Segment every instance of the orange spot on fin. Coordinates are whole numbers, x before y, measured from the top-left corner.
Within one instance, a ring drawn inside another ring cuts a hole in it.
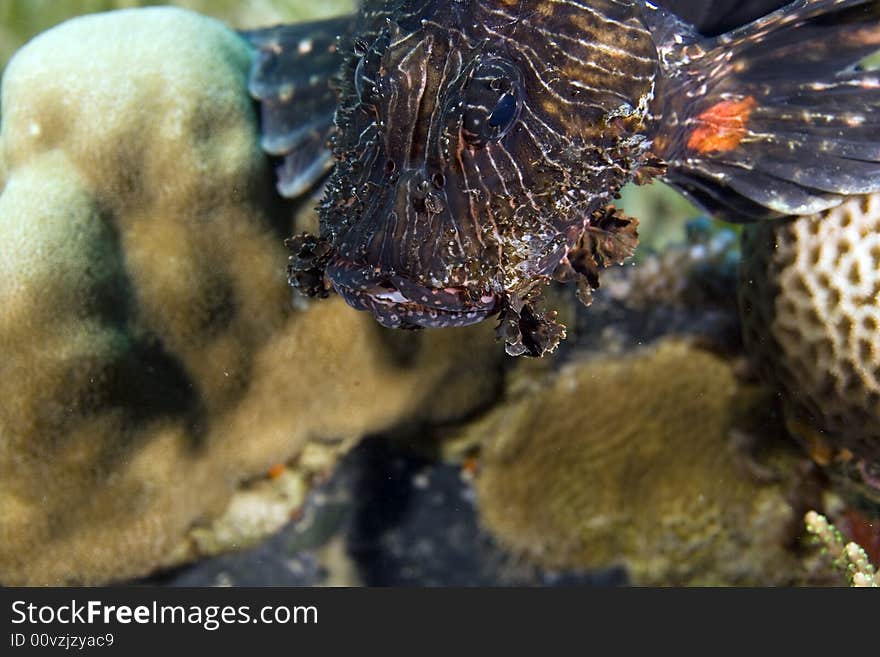
[[[722,152],[732,150],[738,147],[745,136],[747,131],[747,125],[752,112],[757,105],[757,101],[750,96],[740,100],[725,100],[714,105],[699,115],[696,119],[698,125],[691,134],[688,141],[689,148],[703,154],[715,152]]]
[[[270,479],[276,479],[280,477],[285,471],[285,465],[281,463],[277,463],[270,467],[267,473]]]

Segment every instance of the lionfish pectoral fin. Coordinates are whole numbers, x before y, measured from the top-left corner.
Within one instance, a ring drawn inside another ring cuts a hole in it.
[[[333,82],[342,67],[343,55],[339,47],[339,37],[349,34],[355,21],[353,15],[325,20],[277,26],[240,33],[256,50],[249,77],[249,93],[260,103],[262,147],[270,156],[283,158],[277,170],[279,192],[285,197],[294,198],[310,190],[333,167],[328,141],[332,131],[337,98]]]
[[[287,269],[288,283],[301,294],[312,297],[327,298],[333,289],[325,274],[327,266],[333,253],[333,247],[326,239],[307,233],[303,233],[285,240],[285,245],[290,252]]]
[[[521,295],[512,294],[499,316],[499,324],[497,330],[498,338],[504,340],[506,353],[511,356],[543,357],[553,352],[567,335],[565,326],[556,321],[557,311],[542,313],[537,310],[534,303],[538,294],[532,293]]]
[[[880,72],[867,69],[863,60],[880,49],[880,0],[799,0],[748,25],[713,39],[693,38],[693,32],[677,39],[659,10],[647,12],[658,40],[665,77],[661,93],[664,117],[653,144],[653,152],[668,164],[664,179],[712,213],[736,221],[814,213],[839,204],[848,195],[880,191]]]

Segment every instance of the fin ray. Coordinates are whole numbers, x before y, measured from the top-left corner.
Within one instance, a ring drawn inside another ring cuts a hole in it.
[[[834,206],[847,195],[880,191],[880,77],[877,72],[860,68],[859,63],[880,48],[880,0],[798,0],[763,18],[713,39],[702,39],[668,47],[663,63],[670,83],[661,92],[666,100],[664,124],[658,130],[655,153],[669,164],[664,178],[712,212],[730,215],[730,208],[746,209],[751,217],[759,218],[761,206],[768,217],[809,212]],[[734,198],[745,195],[747,202]]]
[[[691,0],[653,0],[654,4],[674,14],[694,27],[702,34],[716,35],[746,24],[787,4],[791,0],[702,0],[698,2]]]

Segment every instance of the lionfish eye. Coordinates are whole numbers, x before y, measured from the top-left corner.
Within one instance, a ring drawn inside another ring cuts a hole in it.
[[[488,142],[501,140],[515,123],[520,113],[522,102],[521,88],[518,73],[514,66],[504,60],[492,58],[478,64],[462,93],[462,133],[467,142],[475,147],[485,146]]]
[[[517,100],[515,94],[511,93],[505,93],[498,101],[489,117],[489,126],[496,129],[501,133],[505,133],[515,119],[518,108]]]

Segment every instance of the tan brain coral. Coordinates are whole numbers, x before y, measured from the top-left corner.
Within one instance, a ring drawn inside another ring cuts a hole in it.
[[[160,566],[242,544],[278,526],[302,498],[311,471],[324,468],[353,440],[405,421],[454,418],[494,393],[497,349],[492,348],[491,328],[401,336],[379,329],[371,319],[337,301],[294,312],[285,279],[284,236],[289,233],[289,209],[275,201],[272,169],[260,151],[254,110],[245,89],[250,56],[246,43],[221,23],[178,9],[145,9],[82,17],[41,35],[18,53],[4,74],[2,91],[0,241],[0,584],[94,583],[143,575]],[[299,480],[279,476],[267,492],[259,481],[278,462],[306,471]],[[260,490],[270,499],[258,514]]]
[[[752,226],[745,231],[740,288],[740,301],[745,341],[765,377],[783,391],[792,430],[806,441],[819,461],[829,460],[835,451],[846,450],[870,463],[880,461],[880,258],[880,195],[855,198],[821,215]]]

